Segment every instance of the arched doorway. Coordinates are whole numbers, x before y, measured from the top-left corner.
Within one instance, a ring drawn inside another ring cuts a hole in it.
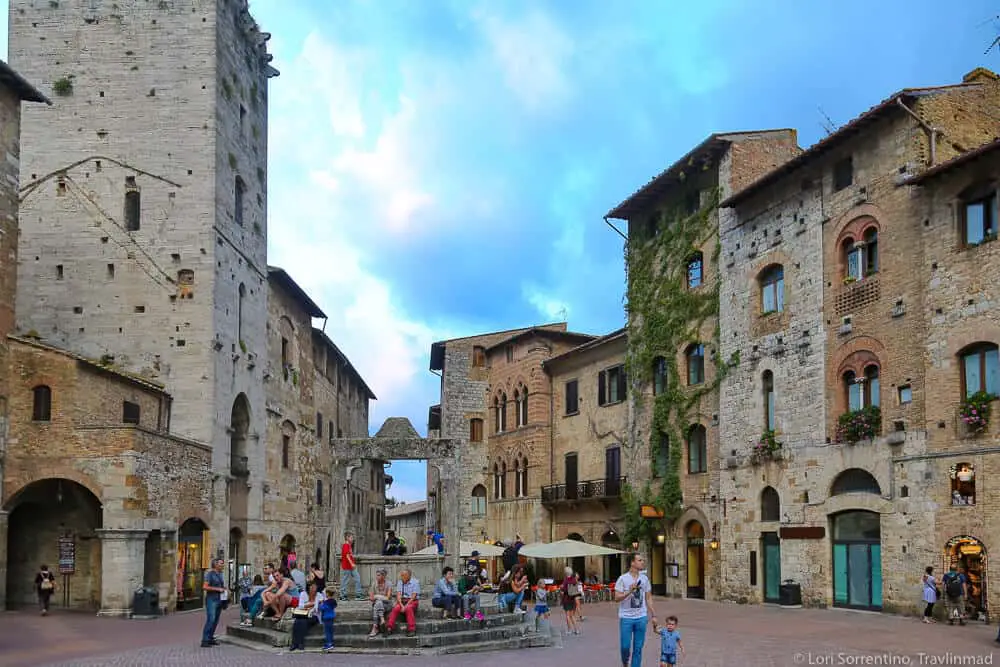
[[[863,510],[854,510],[832,515],[834,606],[872,610],[880,610],[882,606],[882,589],[880,519],[879,513]]]
[[[572,558],[570,564],[574,572],[580,576],[585,576],[585,565],[586,559],[581,557]],[[586,540],[577,532],[567,534],[567,539],[583,542]],[[563,573],[557,573],[561,575]]]
[[[230,450],[233,476],[244,477],[249,475],[247,444],[250,421],[250,407],[249,402],[245,394],[239,393],[234,401],[231,413],[230,434]]]
[[[945,545],[945,571],[952,567],[963,568],[969,580],[968,591],[968,604],[974,609],[975,617],[980,616],[988,619],[987,578],[987,552],[985,546],[978,538],[966,535],[952,537]]]
[[[296,546],[295,538],[291,534],[286,534],[282,539],[280,543],[280,559],[282,568],[291,569],[297,561]]]
[[[177,592],[177,607],[179,611],[199,608],[203,606],[203,594],[202,587],[204,570],[208,568],[209,531],[204,522],[197,518],[189,518],[180,527],[178,531],[177,576],[176,586]]]
[[[604,581],[609,582],[614,582],[622,573],[622,558],[620,554],[610,555],[605,557],[604,570]],[[610,529],[602,535],[601,542],[603,546],[615,549],[621,550],[620,538],[616,531]]]
[[[101,591],[101,544],[97,532],[102,526],[102,506],[100,500],[88,489],[75,481],[59,478],[50,478],[28,484],[11,498],[4,508],[9,511],[7,545],[7,606],[13,608],[37,605],[34,578],[40,566],[45,563],[57,576],[58,589],[52,605],[80,609],[95,610],[100,607]]]
[[[686,527],[687,556],[686,560],[687,578],[687,598],[705,599],[704,579],[704,528],[701,523],[693,519]]]

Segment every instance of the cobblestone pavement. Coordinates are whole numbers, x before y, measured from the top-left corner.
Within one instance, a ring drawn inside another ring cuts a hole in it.
[[[583,667],[591,665],[618,666],[616,609],[611,603],[586,604],[582,635],[565,637],[562,649],[532,649],[498,657],[486,654],[473,655],[394,657],[371,655],[282,655],[225,645],[205,650],[197,645],[203,615],[183,614],[152,621],[129,621],[58,612],[46,618],[23,613],[0,614],[0,667],[56,666],[95,667],[181,665],[255,667],[291,662],[301,665],[348,665],[355,667],[439,665],[445,667],[515,660],[519,667],[538,667],[561,664]],[[718,667],[875,664],[1000,664],[1000,645],[994,643],[996,627],[977,623],[966,626],[925,625],[914,619],[859,612],[751,607],[682,600],[657,600],[660,617],[672,612],[680,617],[683,641],[687,648],[686,665]],[[656,667],[658,644],[651,632],[648,636],[643,665]],[[920,658],[924,656],[951,656],[951,662]],[[979,656],[983,662],[959,661],[962,656]],[[865,661],[865,656],[889,656],[880,662]],[[560,616],[553,615],[553,622],[562,628]]]

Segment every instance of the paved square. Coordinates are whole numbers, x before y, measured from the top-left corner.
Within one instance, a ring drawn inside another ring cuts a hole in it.
[[[0,667],[37,667],[41,665],[87,667],[186,665],[197,664],[204,667],[256,667],[293,662],[300,665],[349,665],[354,667],[439,665],[443,667],[516,661],[519,667],[559,665],[614,667],[619,664],[616,610],[612,603],[586,604],[583,635],[563,637],[563,648],[526,650],[513,653],[436,656],[336,655],[309,654],[287,656],[226,645],[204,650],[197,645],[203,615],[195,613],[176,615],[154,621],[100,619],[87,615],[58,613],[46,618],[27,613],[0,614]],[[761,666],[901,664],[905,665],[1000,664],[1000,645],[994,643],[997,628],[979,623],[966,626],[924,625],[917,620],[871,613],[725,605],[708,602],[658,599],[658,614],[678,614],[689,665],[726,667]],[[643,665],[657,667],[656,636],[648,634]],[[980,661],[959,661],[971,655]],[[558,615],[552,618],[562,628]],[[237,616],[230,610],[228,620]]]

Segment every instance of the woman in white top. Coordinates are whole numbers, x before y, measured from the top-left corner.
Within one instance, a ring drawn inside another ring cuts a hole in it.
[[[319,605],[324,599],[324,594],[318,588],[315,581],[308,583],[306,591],[300,594],[298,607],[292,611],[294,619],[290,651],[305,650],[305,639],[309,629],[318,622],[317,614]]]

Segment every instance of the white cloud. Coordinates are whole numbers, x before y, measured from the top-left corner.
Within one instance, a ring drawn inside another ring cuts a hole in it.
[[[536,8],[513,20],[508,20],[482,10],[473,13],[473,18],[486,37],[492,49],[492,53],[507,86],[527,109],[535,111],[555,107],[569,100],[573,90],[567,68],[575,50],[574,42],[551,17]]]
[[[566,301],[548,294],[536,285],[522,285],[522,293],[525,299],[548,321],[564,321],[568,319],[570,314],[570,304]]]

